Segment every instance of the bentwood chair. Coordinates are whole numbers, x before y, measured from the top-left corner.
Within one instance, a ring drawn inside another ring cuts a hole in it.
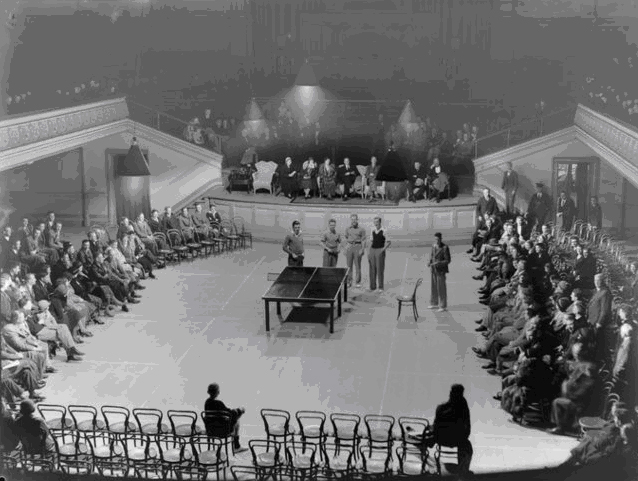
[[[364,475],[364,479],[387,479],[392,473],[391,467],[392,455],[392,451],[378,450],[374,450],[369,453],[366,446],[361,446],[359,451],[362,462],[362,474]]]
[[[251,452],[253,465],[257,473],[257,479],[264,480],[269,477],[276,476],[278,471],[284,464],[281,453],[282,448],[280,442],[269,440],[249,440],[249,448]]]
[[[134,421],[131,420],[130,412],[127,408],[120,406],[115,406],[105,405],[101,407],[101,412],[106,425],[105,429],[111,439],[120,442],[127,433],[136,431],[137,427]]]
[[[309,443],[316,445],[321,448],[326,438],[325,428],[326,417],[325,413],[317,411],[302,411],[304,410],[296,412],[295,416],[299,426],[299,437],[304,446]]]
[[[74,427],[73,420],[69,415],[65,406],[50,404],[37,404],[36,407],[41,418],[44,420],[52,435],[61,437],[63,438],[70,433],[70,430]]]
[[[364,421],[366,429],[366,440],[368,444],[369,452],[370,456],[373,450],[383,450],[391,452],[393,441],[393,433],[392,433],[395,422],[394,416],[384,415],[369,414],[364,416]]]
[[[60,437],[53,436],[56,452],[57,464],[57,468],[67,475],[83,475],[91,474],[93,470],[93,461],[87,439],[90,438],[81,431],[74,430],[64,439]]]
[[[339,477],[349,479],[356,469],[355,452],[349,447],[343,446],[333,443],[324,443],[322,447],[322,457],[324,464],[324,469],[327,474],[334,478],[338,478]]]
[[[95,407],[86,405],[68,405],[68,411],[74,421],[75,429],[87,436],[93,436],[98,432],[105,430],[106,424],[103,420],[98,418],[98,412]]]
[[[296,445],[293,438],[293,442],[286,449],[286,462],[288,469],[288,474],[292,480],[298,479],[302,480],[307,479],[312,479],[319,469],[319,465],[317,462],[318,446],[309,446],[304,443],[303,445]]]
[[[261,409],[261,415],[267,436],[267,440],[281,441],[286,449],[287,443],[292,437],[293,433],[290,427],[290,413],[284,410],[272,409]]]
[[[134,408],[132,412],[141,433],[150,436],[150,438],[155,440],[160,436],[170,432],[170,428],[167,424],[163,422],[163,414],[161,410],[150,408]]]
[[[232,420],[230,413],[226,411],[202,411],[200,415],[205,427],[207,436],[222,444],[227,459],[229,454],[228,446],[230,445],[232,450],[233,455],[235,454],[233,441]]]
[[[397,296],[398,307],[398,311],[397,320],[400,318],[402,306],[404,304],[412,305],[415,321],[418,321],[417,299],[416,295],[419,287],[423,282],[423,278],[419,278],[416,283],[412,294],[407,296]]]
[[[428,466],[428,451],[426,447],[424,450],[414,447],[407,446],[399,446],[396,450],[396,455],[398,462],[398,474],[401,476],[420,476],[426,474]]]
[[[170,247],[177,257],[178,261],[186,258],[190,249],[185,245],[184,240],[180,231],[176,229],[169,229],[166,233],[166,237]]]
[[[432,446],[434,445],[432,432],[430,426],[429,420],[424,418],[408,417],[399,417],[398,422],[401,432],[401,443],[404,448],[426,446]]]
[[[250,242],[250,246],[252,249],[253,238],[252,233],[246,229],[244,218],[239,216],[235,216],[232,221],[236,229],[237,234],[242,238],[243,244],[245,248],[246,239]]]
[[[332,413],[330,416],[330,420],[333,428],[332,435],[334,439],[334,444],[343,447],[347,447],[352,450],[356,458],[361,439],[361,436],[359,432],[359,428],[361,420],[360,416],[355,414],[341,413]]]
[[[229,458],[223,449],[224,445],[219,439],[208,436],[205,434],[199,434],[191,437],[190,443],[191,447],[192,457],[196,465],[205,468],[207,472],[211,471],[215,471],[218,481],[220,478],[220,471],[222,471],[223,479],[226,479],[226,470],[229,466]]]

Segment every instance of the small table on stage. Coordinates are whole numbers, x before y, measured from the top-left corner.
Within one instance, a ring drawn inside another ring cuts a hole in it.
[[[263,297],[265,304],[265,313],[266,331],[270,331],[270,317],[269,306],[270,302],[277,302],[277,314],[281,315],[281,302],[308,304],[324,303],[330,305],[330,333],[334,333],[334,304],[337,303],[339,317],[341,316],[342,306],[341,294],[343,291],[343,302],[347,302],[347,268],[309,267],[286,267]]]

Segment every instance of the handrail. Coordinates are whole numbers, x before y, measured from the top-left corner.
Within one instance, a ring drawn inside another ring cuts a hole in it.
[[[126,101],[129,106],[129,117],[133,120],[160,131],[174,136],[184,140],[184,132],[190,123],[174,116],[160,111],[156,109],[139,103],[127,97]],[[204,148],[208,148],[219,154],[223,154],[223,136],[216,133],[207,133],[203,144],[196,144]]]
[[[574,124],[574,115],[570,116],[565,122],[559,122],[547,129],[547,121],[555,119],[566,112],[575,112],[578,105],[570,105],[549,114],[527,119],[520,122],[509,127],[487,135],[477,139],[474,145],[474,158],[476,159],[480,156],[486,155],[492,152],[510,147],[549,133],[553,133],[559,130],[570,126]],[[494,147],[484,147],[485,143],[500,137],[502,138],[502,142],[498,142]],[[538,128],[533,133],[530,127],[538,124]],[[520,131],[519,135],[513,136],[513,132],[517,132]],[[479,151],[479,144],[484,148]]]

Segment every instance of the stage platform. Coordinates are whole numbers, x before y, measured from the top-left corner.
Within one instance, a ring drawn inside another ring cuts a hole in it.
[[[369,230],[373,227],[374,216],[381,216],[395,246],[421,246],[432,245],[434,232],[442,232],[444,241],[451,244],[467,243],[475,229],[475,211],[476,199],[470,195],[459,196],[449,200],[443,200],[439,203],[424,200],[414,203],[402,200],[397,205],[393,203],[363,202],[359,199],[325,201],[321,203],[306,203],[302,200],[292,201],[282,195],[276,196],[260,192],[256,194],[239,191],[230,193],[224,188],[220,186],[202,194],[216,204],[218,211],[231,217],[239,216],[243,218],[247,229],[251,231],[256,240],[282,242],[284,237],[291,229],[293,220],[299,220],[307,242],[318,242],[320,234],[328,227],[328,221],[332,218],[337,221],[337,231],[342,232],[350,223],[350,214],[357,213],[362,226]]]

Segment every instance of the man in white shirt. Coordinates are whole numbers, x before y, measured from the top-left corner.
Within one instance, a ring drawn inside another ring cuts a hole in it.
[[[371,244],[368,251],[370,286],[370,291],[382,292],[384,288],[384,277],[386,250],[390,247],[391,243],[385,230],[381,226],[382,222],[381,218],[377,216],[374,220],[374,229],[372,229],[370,239]]]

